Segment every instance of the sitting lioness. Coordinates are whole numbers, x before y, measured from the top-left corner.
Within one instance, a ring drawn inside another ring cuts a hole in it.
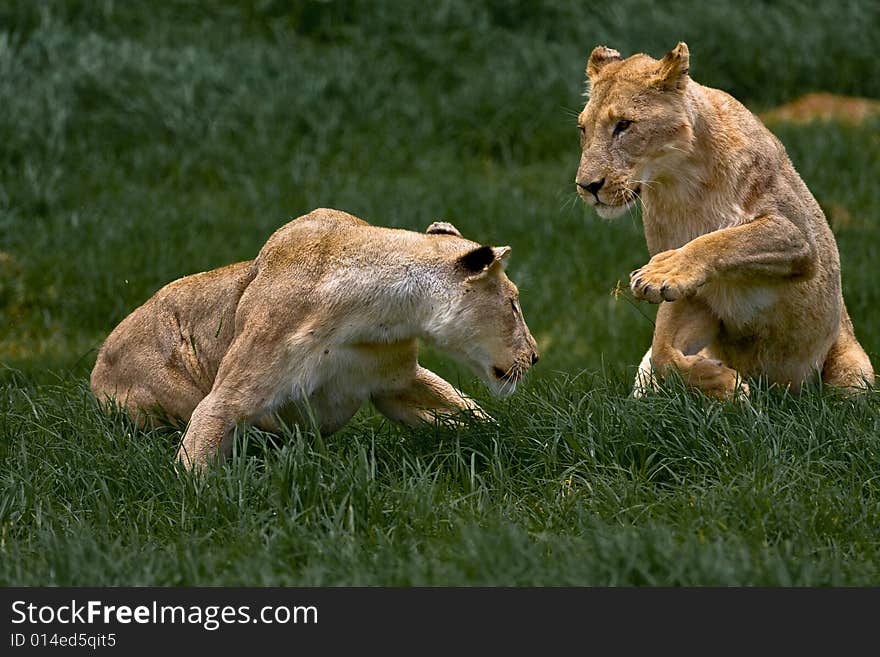
[[[476,403],[444,380],[417,363],[419,339],[463,360],[499,395],[511,394],[524,373],[538,360],[537,347],[520,311],[517,289],[503,271],[511,248],[482,246],[463,238],[450,223],[433,223],[425,234],[372,226],[348,213],[320,208],[281,227],[266,242],[256,259],[179,279],[165,286],[115,328],[100,350],[91,377],[91,388],[99,400],[115,401],[140,422],[165,416],[189,421],[177,457],[188,468],[204,466],[210,459],[229,454],[234,426],[249,421],[269,430],[279,429],[277,421],[312,424],[328,435],[342,427],[367,399],[390,419],[411,425],[464,411],[485,417]]]
[[[749,393],[742,377],[762,377],[795,390],[816,370],[827,384],[855,388],[874,383],[871,362],[857,341],[842,297],[838,251],[824,214],[791,163],[783,146],[748,109],[726,93],[697,84],[688,76],[689,50],[682,42],[659,61],[640,53],[623,60],[619,52],[602,46],[594,48],[586,65],[590,97],[578,119],[582,150],[576,181],[578,194],[604,218],[617,217],[640,198],[650,262],[630,274],[631,289],[636,298],[659,304],[652,345],[642,361],[636,383],[636,395],[674,367],[688,384],[721,399]]]

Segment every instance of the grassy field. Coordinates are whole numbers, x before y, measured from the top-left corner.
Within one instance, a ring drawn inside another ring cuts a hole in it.
[[[689,42],[693,78],[729,91],[758,112],[812,91],[880,98],[875,46],[880,39],[880,6],[875,2],[546,2],[250,2],[230,3],[13,0],[0,5],[0,487],[0,585],[730,585],[875,585],[880,583],[880,392],[849,400],[812,385],[798,398],[757,384],[750,404],[717,404],[672,386],[645,401],[628,397],[634,368],[650,342],[654,309],[612,293],[647,256],[638,215],[602,222],[575,198],[573,180],[580,151],[573,119],[583,104],[583,63],[596,43],[660,56],[681,39]],[[178,477],[172,466],[178,432],[135,430],[123,417],[99,415],[86,385],[97,348],[116,323],[168,280],[254,256],[269,234],[285,221],[320,206],[342,208],[374,223],[420,230],[436,218],[451,221],[470,239],[514,247],[509,269],[543,356],[521,393],[495,401],[473,377],[439,354],[426,353],[427,364],[474,395],[500,422],[454,429],[402,430],[366,407],[343,432],[328,438],[248,432],[237,441],[234,458],[201,481]],[[862,343],[879,366],[880,120],[859,123],[772,124],[830,219],[840,246],[846,301]]]

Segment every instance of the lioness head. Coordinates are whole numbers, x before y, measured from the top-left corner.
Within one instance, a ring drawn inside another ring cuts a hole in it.
[[[537,345],[526,324],[519,303],[518,289],[507,276],[504,269],[511,250],[510,246],[495,247],[478,245],[464,238],[450,223],[433,223],[426,231],[441,240],[448,288],[445,295],[446,302],[434,320],[430,336],[436,346],[463,361],[479,376],[496,395],[505,396],[513,393],[517,384],[538,358]]]
[[[680,43],[659,61],[643,54],[637,54],[625,59],[615,50],[602,46],[593,49],[587,64],[589,99],[578,120],[582,153],[575,181],[578,194],[604,218],[618,217],[638,198],[643,186],[652,185],[663,172],[674,170],[676,163],[686,157],[692,147],[693,130],[685,102],[685,92],[688,82],[689,52],[686,43]]]

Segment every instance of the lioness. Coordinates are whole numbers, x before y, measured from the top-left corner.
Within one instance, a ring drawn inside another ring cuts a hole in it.
[[[482,246],[463,238],[450,223],[431,224],[425,234],[373,226],[349,214],[331,209],[318,209],[281,227],[268,239],[256,259],[182,278],[167,285],[120,323],[103,344],[91,376],[91,387],[99,400],[113,400],[142,423],[160,409],[162,415],[189,421],[177,457],[187,468],[202,467],[213,457],[229,454],[234,425],[245,420],[273,431],[278,417],[287,423],[314,423],[326,434],[339,430],[368,399],[388,418],[410,425],[466,410],[484,416],[475,402],[417,362],[418,340],[424,340],[468,363],[496,394],[509,394],[538,357],[537,347],[520,311],[517,289],[503,271],[511,248]]]
[[[635,297],[659,304],[652,345],[642,361],[636,383],[636,394],[655,383],[654,372],[662,376],[675,367],[688,384],[721,399],[749,391],[741,377],[759,376],[797,390],[813,371],[820,370],[825,383],[856,388],[874,383],[871,363],[856,339],[842,298],[838,251],[823,212],[792,165],[783,146],[748,109],[724,92],[697,84],[688,76],[689,52],[686,44],[680,43],[659,61],[640,53],[625,59],[616,51],[600,45],[591,52],[586,69],[590,96],[578,119],[582,153],[576,179],[577,193],[604,218],[615,218],[640,198],[650,262],[631,273],[630,285]]]

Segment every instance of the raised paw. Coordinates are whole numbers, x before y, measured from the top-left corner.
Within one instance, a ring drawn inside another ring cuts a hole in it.
[[[658,253],[644,266],[630,273],[630,285],[635,297],[654,303],[665,301],[672,301],[691,296],[696,293],[697,289],[706,282],[706,273],[699,263],[690,257],[681,248]]]

